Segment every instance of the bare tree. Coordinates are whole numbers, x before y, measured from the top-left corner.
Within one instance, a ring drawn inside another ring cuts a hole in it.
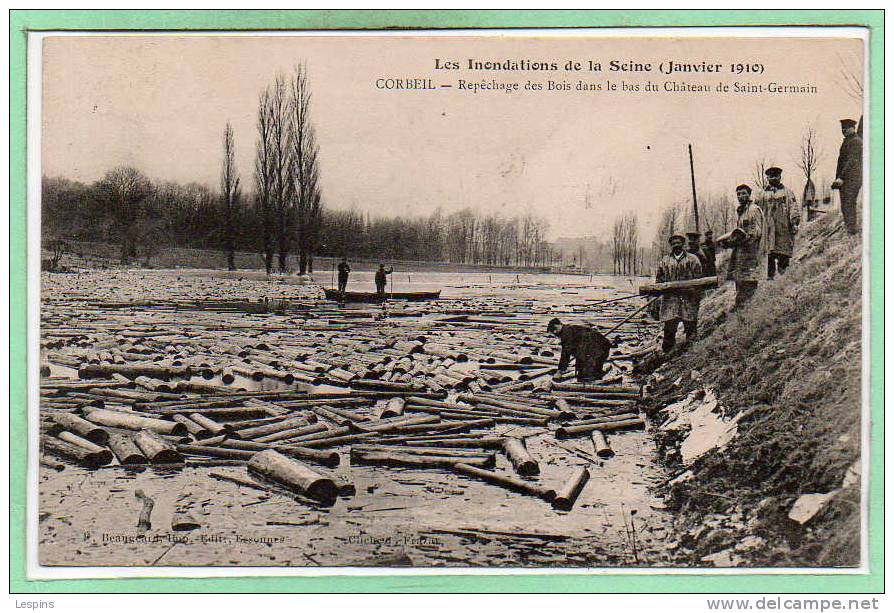
[[[304,275],[312,265],[313,252],[318,241],[322,204],[322,197],[319,184],[318,146],[314,127],[310,119],[311,93],[307,77],[307,71],[305,65],[298,65],[290,83],[290,98],[289,102],[290,116],[289,130],[290,160],[290,195],[293,202],[292,208],[295,212],[299,258],[299,272]]]
[[[152,192],[152,185],[149,179],[137,169],[127,166],[121,166],[108,171],[99,183],[99,190],[107,199],[120,245],[120,259],[122,264],[128,264],[136,256],[141,230],[147,214],[144,204]]]
[[[618,275],[622,274],[622,264],[624,249],[624,240],[625,228],[624,219],[620,217],[615,219],[613,226],[611,239],[613,266],[613,274]]]
[[[224,132],[223,147],[223,157],[221,175],[221,188],[224,210],[224,242],[227,259],[228,270],[236,270],[235,257],[234,235],[236,222],[235,217],[241,195],[240,181],[235,164],[235,149],[234,132],[231,124],[227,122]]]
[[[288,257],[291,252],[295,212],[294,203],[291,193],[294,187],[291,178],[292,169],[291,160],[291,139],[293,132],[291,128],[290,103],[288,96],[288,88],[285,75],[281,73],[276,76],[270,91],[268,112],[270,121],[270,144],[272,175],[272,200],[275,217],[279,272],[286,272],[288,265]]]
[[[274,231],[275,215],[274,192],[274,172],[272,136],[270,107],[271,89],[269,85],[262,93],[260,97],[257,115],[257,121],[258,139],[256,145],[255,176],[257,206],[262,243],[261,247],[266,270],[268,275],[272,272],[274,251]]]
[[[756,192],[763,189],[766,184],[766,171],[772,164],[767,160],[766,156],[763,156],[754,162],[752,179],[754,182],[753,188]]]
[[[816,195],[815,185],[813,178],[820,160],[822,156],[818,150],[818,145],[816,133],[813,127],[809,127],[806,131],[802,139],[799,155],[798,166],[804,174],[805,178],[805,185],[803,193],[802,202],[805,207],[815,203]]]

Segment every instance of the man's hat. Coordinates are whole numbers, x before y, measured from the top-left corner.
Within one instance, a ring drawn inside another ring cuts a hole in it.
[[[554,318],[549,321],[547,328],[547,332],[551,332],[559,325],[561,325],[561,320],[558,318]]]
[[[686,238],[682,234],[678,233],[673,233],[669,238],[669,242],[673,242],[676,239],[678,239],[684,242],[685,242]]]
[[[841,119],[840,121],[842,128],[855,127],[857,124],[857,122],[851,119]]]
[[[772,176],[780,176],[783,172],[781,168],[773,166],[774,167],[770,167],[765,170],[765,175],[769,177]]]
[[[752,193],[752,189],[749,185],[745,184],[741,184],[736,187],[736,191],[738,191],[742,189],[746,190],[749,194]]]
[[[686,237],[690,239],[699,239],[701,236],[700,232],[694,231],[688,231],[690,232],[686,232]]]

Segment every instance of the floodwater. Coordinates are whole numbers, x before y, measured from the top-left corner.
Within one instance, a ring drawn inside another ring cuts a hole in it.
[[[105,467],[93,471],[69,465],[60,473],[41,465],[39,481],[39,559],[44,565],[227,566],[434,566],[514,567],[518,566],[651,567],[672,565],[674,542],[670,516],[653,490],[665,480],[649,431],[618,432],[609,436],[615,457],[596,460],[589,438],[559,440],[545,429],[498,424],[494,434],[525,437],[528,449],[540,462],[539,483],[558,489],[578,466],[587,466],[591,476],[572,510],[561,512],[542,500],[442,470],[351,466],[346,447],[339,448],[342,464],[332,471],[354,483],[357,493],[326,508],[299,500],[281,491],[262,491],[211,477],[211,473],[249,479],[245,466],[189,467],[180,469]],[[610,314],[603,309],[589,306],[595,301],[628,295],[640,281],[601,276],[529,275],[474,273],[410,273],[409,278],[393,277],[395,291],[443,288],[441,306],[448,308],[472,304],[522,305],[543,320],[563,313],[577,318]],[[241,291],[289,293],[289,286],[309,284],[290,278],[267,280],[262,274],[179,271],[135,271],[156,300],[161,282],[171,299],[194,296],[196,283],[226,297],[236,280]],[[145,298],[122,276],[93,289],[105,300]],[[178,504],[187,506],[200,527],[192,531],[174,532],[170,521]],[[138,488],[155,501],[149,531],[138,531],[137,522],[142,504],[134,494]],[[44,296],[71,302],[63,281],[44,283]],[[243,379],[233,384],[251,389],[280,389],[284,382]],[[628,340],[641,343],[655,331],[641,326]],[[497,453],[497,472],[515,474],[506,457]],[[264,326],[291,321],[288,315],[264,315]],[[350,289],[364,290],[365,273],[352,274]],[[398,317],[376,325],[405,327],[410,319]],[[238,316],[240,323],[254,316],[219,314],[221,320]],[[535,339],[543,336],[540,329],[531,331]],[[396,310],[414,308],[397,304]]]

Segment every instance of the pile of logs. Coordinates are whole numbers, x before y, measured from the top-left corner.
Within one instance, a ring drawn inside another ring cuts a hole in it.
[[[592,442],[594,465],[613,457],[610,438],[617,431],[645,427],[638,411],[639,387],[631,382],[625,362],[610,363],[602,382],[584,385],[569,381],[573,373],[557,374],[557,343],[545,335],[546,322],[557,310],[532,300],[461,299],[414,305],[386,313],[377,307],[345,309],[307,297],[275,297],[284,307],[273,313],[231,308],[232,296],[165,302],[156,300],[98,301],[86,295],[45,301],[42,319],[41,439],[45,466],[61,468],[50,456],[90,469],[106,466],[243,466],[254,479],[325,505],[354,492],[348,476],[339,470],[344,464],[445,470],[543,499],[561,509],[570,509],[590,475],[588,469],[571,469],[563,483],[542,483],[538,458],[527,449],[524,438],[545,433],[557,439],[582,438]],[[630,316],[636,306],[624,301],[610,301],[587,312],[570,306],[560,312],[564,321],[584,321],[606,327],[622,323],[615,337],[621,354],[655,328],[652,322]]]

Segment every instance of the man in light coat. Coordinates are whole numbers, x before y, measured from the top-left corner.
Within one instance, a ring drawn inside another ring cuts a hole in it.
[[[736,295],[734,308],[738,309],[752,298],[758,286],[759,281],[763,279],[765,271],[764,217],[761,209],[752,203],[751,198],[752,190],[750,186],[743,184],[736,187],[736,194],[739,204],[737,208],[737,224],[735,230],[718,240],[719,247],[732,249],[728,267],[728,276],[735,281]]]
[[[781,275],[787,268],[793,251],[794,239],[800,220],[800,214],[793,191],[781,183],[782,171],[779,167],[770,167],[765,171],[767,183],[757,199],[757,204],[763,213],[765,221],[765,236],[767,251],[767,279],[773,279],[778,271]]]
[[[682,321],[686,337],[686,345],[694,340],[697,332],[699,304],[701,293],[699,289],[663,291],[660,299],[659,318],[664,327],[662,349],[668,353],[675,345],[678,326]],[[664,282],[697,279],[702,276],[702,267],[699,258],[685,250],[686,238],[679,233],[670,237],[671,253],[661,258],[656,273],[656,282],[660,283]]]

